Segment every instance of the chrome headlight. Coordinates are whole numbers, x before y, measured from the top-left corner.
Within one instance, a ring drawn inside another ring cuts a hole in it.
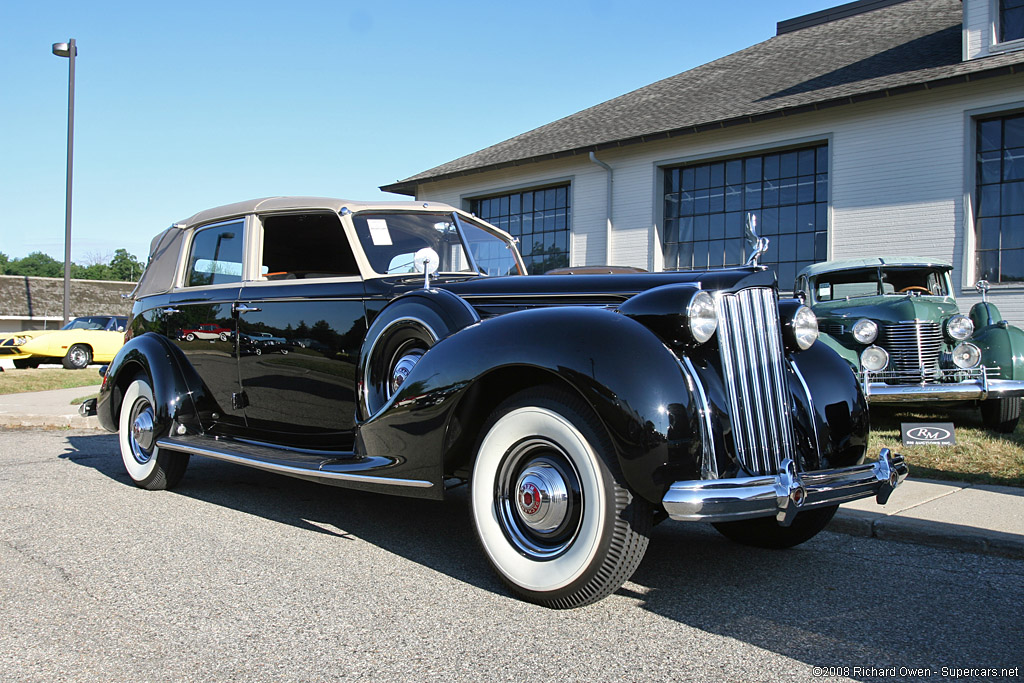
[[[805,306],[800,305],[789,323],[789,327],[795,344],[802,350],[806,350],[810,348],[818,338],[818,327],[817,318],[811,309]]]
[[[968,317],[961,314],[956,314],[947,320],[945,327],[947,335],[951,338],[958,341],[962,341],[971,337],[974,331],[974,325],[972,320]]]
[[[959,344],[952,353],[954,363],[958,368],[967,369],[976,367],[981,362],[981,350],[975,345],[967,342]]]
[[[855,340],[860,343],[867,344],[874,342],[878,334],[878,325],[872,320],[864,318],[857,321],[852,328],[852,333]]]
[[[713,336],[717,328],[717,315],[713,298],[706,291],[699,291],[693,296],[686,310],[690,334],[699,343],[705,343]]]
[[[863,351],[860,358],[861,366],[866,370],[870,372],[876,372],[882,370],[888,365],[889,359],[888,353],[882,348],[878,346],[870,346]]]

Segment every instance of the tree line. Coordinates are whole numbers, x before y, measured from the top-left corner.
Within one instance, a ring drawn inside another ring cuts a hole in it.
[[[101,280],[115,280],[137,282],[141,276],[144,266],[137,258],[125,249],[121,248],[116,250],[107,263],[97,262],[87,265],[72,263],[70,276],[74,279]],[[64,274],[64,263],[42,252],[33,252],[23,258],[11,258],[0,251],[0,274],[8,275],[63,278]],[[102,258],[94,260],[102,261]]]

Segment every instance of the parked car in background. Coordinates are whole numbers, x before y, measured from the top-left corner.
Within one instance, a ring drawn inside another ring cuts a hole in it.
[[[599,600],[621,586],[639,565],[655,521],[709,522],[730,539],[757,546],[786,547],[804,542],[825,527],[840,503],[870,496],[883,503],[908,472],[902,458],[884,449],[867,463],[868,415],[859,385],[840,357],[820,342],[814,313],[794,299],[779,301],[773,273],[757,266],[696,272],[529,276],[510,235],[454,207],[428,202],[362,203],[330,199],[281,197],[245,202],[201,212],[158,235],[137,291],[129,340],[107,369],[96,408],[102,426],[118,433],[123,464],[137,487],[161,490],[179,484],[191,455],[215,458],[326,484],[438,500],[452,487],[467,484],[474,525],[489,562],[517,596],[552,607],[573,607]],[[234,331],[235,344],[175,338],[185,319],[211,321]],[[286,357],[242,352],[243,334],[253,341],[258,332],[304,342]]]
[[[879,257],[822,262],[805,268],[797,275],[795,289],[818,316],[819,330],[828,336],[822,338],[852,366],[870,403],[949,404],[969,401],[978,404],[985,426],[1002,433],[1012,432],[1018,423],[1024,386],[1024,331],[1005,322],[995,305],[986,300],[987,283],[978,283],[984,300],[974,305],[967,316],[960,313],[954,297],[948,261],[912,257]]]
[[[183,329],[179,336],[187,341],[192,341],[196,339],[211,340],[219,339],[221,341],[227,341],[229,335],[232,334],[232,330],[213,323],[206,323],[190,328]]]
[[[16,368],[36,367],[45,362],[60,362],[67,369],[83,369],[91,363],[105,363],[111,361],[124,342],[124,333],[129,319],[125,316],[85,316],[74,319],[58,330],[35,330],[3,335],[0,339],[0,358],[12,359]]]

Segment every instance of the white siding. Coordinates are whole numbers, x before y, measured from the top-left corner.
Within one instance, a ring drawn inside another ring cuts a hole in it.
[[[713,158],[814,141],[828,141],[830,156],[830,258],[876,255],[916,255],[943,258],[954,263],[956,285],[965,309],[975,301],[970,215],[965,210],[965,193],[973,192],[974,162],[968,159],[972,144],[971,114],[981,109],[987,113],[1018,107],[1024,100],[1024,76],[1008,76],[828,109],[823,111],[601,152],[596,156],[614,169],[613,232],[610,259],[605,254],[606,173],[585,155],[491,172],[420,186],[419,197],[465,206],[468,197],[570,178],[572,186],[572,265],[613,263],[655,269],[660,267],[660,252],[654,247],[661,211],[659,167],[687,160]],[[1024,325],[1024,287],[1002,287],[989,295],[1009,321]],[[972,6],[986,0],[967,0]]]
[[[991,13],[993,0],[963,0],[964,20],[964,59],[973,59],[989,55],[990,44],[992,37],[992,26]]]

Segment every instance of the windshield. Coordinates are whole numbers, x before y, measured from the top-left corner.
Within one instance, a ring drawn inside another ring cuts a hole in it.
[[[357,235],[373,270],[381,274],[416,274],[414,262],[416,252],[426,247],[434,249],[440,257],[438,272],[449,273],[497,275],[519,274],[519,265],[512,245],[480,225],[452,213],[397,213],[360,213],[353,217]]]
[[[79,318],[75,318],[65,325],[62,329],[67,330],[81,329],[92,330],[104,330],[110,321],[110,317],[83,317]]]
[[[817,302],[883,295],[900,295],[913,294],[939,296],[949,296],[948,283],[945,270],[932,268],[915,267],[911,268],[873,268],[839,271],[818,276],[815,281],[813,295]]]

